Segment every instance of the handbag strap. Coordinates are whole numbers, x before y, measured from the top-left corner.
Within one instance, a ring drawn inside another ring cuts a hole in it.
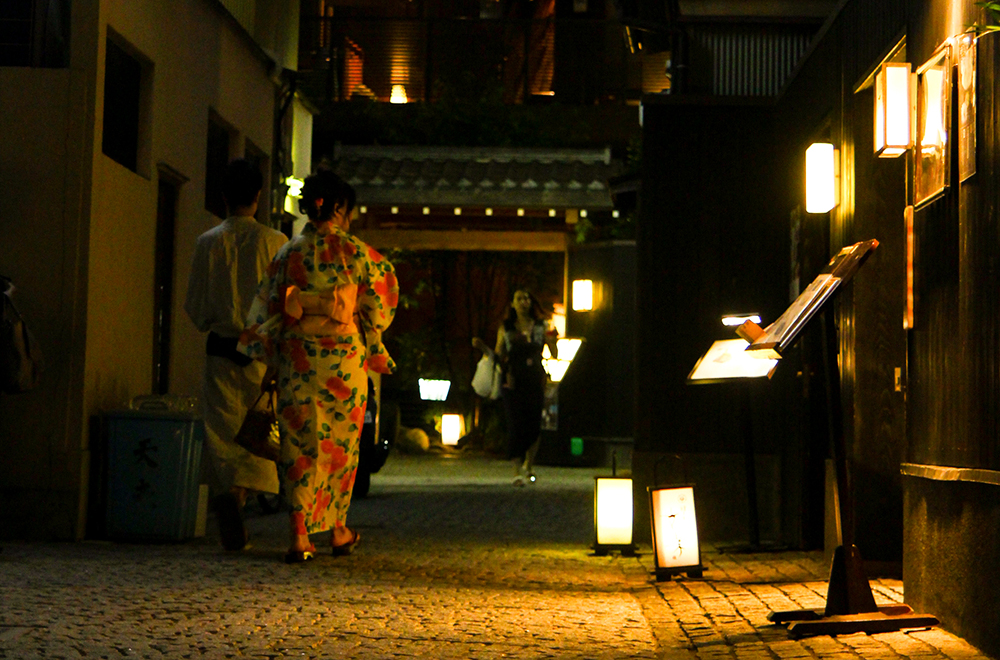
[[[253,410],[257,408],[259,404],[262,397],[269,393],[269,391],[262,391],[255,400],[253,404],[250,406],[249,410]]]

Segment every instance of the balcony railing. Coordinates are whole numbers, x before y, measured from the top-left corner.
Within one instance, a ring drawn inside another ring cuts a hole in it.
[[[361,96],[384,102],[438,101],[449,87],[468,85],[472,81],[497,85],[508,104],[550,99],[569,104],[619,103],[640,99],[641,94],[669,91],[668,52],[648,53],[630,50],[622,25],[618,21],[574,19],[520,20],[478,19],[345,19],[303,16],[300,38],[300,64],[305,92],[319,105]]]

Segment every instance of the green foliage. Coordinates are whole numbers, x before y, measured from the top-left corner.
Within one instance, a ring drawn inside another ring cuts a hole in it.
[[[635,238],[635,223],[636,211],[629,211],[616,218],[610,217],[602,221],[593,221],[589,218],[580,218],[575,228],[575,240],[579,244],[609,240],[626,240]]]
[[[971,24],[967,27],[966,32],[974,34],[977,38],[988,33],[1000,31],[1000,2],[988,1],[976,1],[975,5],[981,7],[987,15],[989,22],[985,23],[976,22]]]
[[[394,358],[398,368],[393,377],[406,389],[416,389],[419,377],[427,378],[450,379],[446,356],[439,348],[440,340],[434,326],[425,326],[416,330],[393,335],[394,351]]]

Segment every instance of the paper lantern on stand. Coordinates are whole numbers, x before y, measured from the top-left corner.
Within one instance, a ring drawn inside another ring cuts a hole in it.
[[[594,501],[594,522],[595,532],[594,551],[596,556],[604,556],[615,549],[625,555],[634,554],[633,533],[633,508],[632,481],[631,477],[616,477],[616,463],[613,455],[612,460],[612,477],[595,476]]]
[[[441,428],[442,444],[451,446],[455,446],[464,433],[464,419],[462,415],[458,414],[443,414],[441,421]]]
[[[686,573],[690,577],[702,577],[704,569],[700,560],[700,546],[694,496],[694,486],[690,484],[664,486],[656,485],[648,487],[650,517],[654,557],[655,575],[657,580],[667,580],[680,573]],[[658,483],[654,464],[654,483]]]

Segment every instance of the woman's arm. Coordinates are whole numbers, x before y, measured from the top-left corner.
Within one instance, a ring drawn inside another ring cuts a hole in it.
[[[486,354],[492,353],[492,349],[481,339],[478,337],[472,337],[472,346]]]
[[[558,358],[558,347],[557,343],[558,335],[556,327],[546,320],[545,325],[544,343],[548,346],[552,358]]]
[[[367,365],[370,370],[384,374],[391,374],[395,369],[395,364],[382,343],[382,334],[393,320],[398,302],[398,282],[392,264],[376,251],[358,240],[359,254],[368,253],[363,265],[367,272],[367,281],[364,286],[358,288],[357,311],[361,320],[367,346]]]
[[[495,350],[497,357],[502,360],[506,358],[507,354],[506,348],[506,344],[504,340],[504,329],[502,325],[498,329]]]

